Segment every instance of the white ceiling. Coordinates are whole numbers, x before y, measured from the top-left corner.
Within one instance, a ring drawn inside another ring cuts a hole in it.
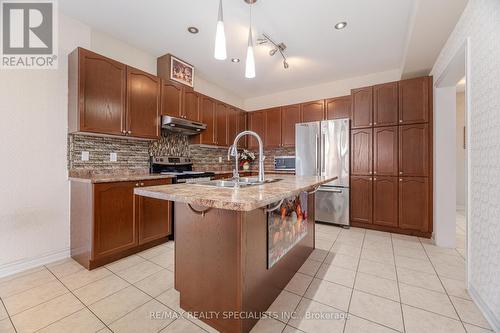
[[[264,32],[279,42],[283,41],[287,46],[290,68],[284,71],[279,56],[270,57],[266,46],[256,46],[256,78],[251,80],[244,77],[244,69],[249,17],[249,6],[242,0],[224,0],[224,14],[228,56],[227,61],[218,61],[213,58],[214,40],[218,6],[218,0],[150,0],[146,1],[132,0],[66,0],[58,2],[61,10],[68,15],[156,56],[171,53],[194,65],[198,75],[244,98],[254,97],[356,76],[401,68],[405,61],[406,50],[412,51],[409,42],[416,31],[410,27],[422,13],[417,12],[416,0],[310,0],[306,1],[290,0],[259,0],[253,7],[253,25],[255,38]],[[348,28],[338,32],[333,27],[338,21],[348,21]],[[192,36],[185,29],[189,26],[197,26],[201,32]],[[230,57],[237,57],[242,60],[238,65],[230,61]],[[467,0],[446,0],[446,2],[463,2]],[[442,15],[446,16],[447,12],[441,7]]]

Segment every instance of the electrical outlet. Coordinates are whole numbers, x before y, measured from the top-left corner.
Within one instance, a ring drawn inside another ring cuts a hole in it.
[[[81,160],[84,161],[89,161],[89,152],[87,151],[82,151],[81,156]]]
[[[222,164],[222,157],[220,157],[218,159],[220,164],[221,162]]]
[[[111,153],[110,154],[110,162],[117,162],[117,153],[113,152]]]

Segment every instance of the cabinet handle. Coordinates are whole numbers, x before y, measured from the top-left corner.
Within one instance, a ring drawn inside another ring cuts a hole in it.
[[[373,174],[377,174],[376,170],[375,172],[374,170]]]
[[[378,180],[376,179],[378,178],[373,178],[374,181]]]
[[[128,136],[129,135],[133,133],[130,131],[127,132]]]
[[[404,122],[402,121],[404,120],[399,120],[400,123]]]
[[[403,172],[401,171],[398,173],[401,175],[403,175]]]
[[[377,122],[374,122],[374,125],[377,125]]]
[[[399,181],[402,182],[402,178],[400,178]]]
[[[138,187],[139,185],[139,183],[136,183],[135,186]]]
[[[141,181],[140,186],[144,186],[144,182],[143,184]]]

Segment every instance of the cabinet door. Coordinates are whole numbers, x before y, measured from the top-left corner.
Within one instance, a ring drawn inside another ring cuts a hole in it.
[[[372,133],[373,133],[372,129],[360,129],[356,130],[351,130],[351,175],[372,175]]]
[[[329,99],[325,100],[326,114],[326,119],[330,120],[332,119],[351,118],[351,95]]]
[[[166,237],[172,234],[172,202],[163,200],[140,196],[135,196],[135,211],[136,225],[138,229],[138,240],[139,244],[143,244],[162,238]],[[154,180],[141,182],[142,186],[149,186],[166,185],[171,183],[170,179],[165,180]]]
[[[265,115],[263,111],[248,112],[249,126],[249,130],[256,132],[260,136],[263,141],[265,141]],[[258,142],[253,136],[249,136],[248,141],[248,148],[254,149],[258,148]]]
[[[369,127],[372,126],[373,120],[373,102],[372,98],[373,94],[373,87],[367,87],[351,90],[352,106],[352,117],[351,128]]]
[[[247,112],[240,110],[238,112],[238,118],[237,129],[238,127],[237,134],[238,134],[248,129],[247,122]],[[238,147],[242,148],[246,148],[247,146],[247,140],[248,136],[244,136],[244,137],[240,139],[238,143]]]
[[[170,81],[162,81],[161,106],[161,114],[176,117],[181,117],[182,111],[182,88],[181,86]]]
[[[390,126],[388,127],[380,127],[374,128],[373,136],[374,140],[373,147],[373,174],[380,176],[384,175],[387,176],[398,176],[398,126]]]
[[[78,73],[72,73],[79,76],[78,94],[79,106],[79,130],[83,132],[90,132],[106,134],[123,135],[126,127],[125,121],[126,107],[126,65],[89,51],[79,48],[79,66]]]
[[[199,108],[200,98],[199,94],[194,91],[184,89],[183,98],[183,105],[182,103],[183,111],[183,118],[194,121],[199,121]]]
[[[399,82],[399,123],[402,124],[421,123],[425,123],[429,121],[430,107],[430,95],[431,83],[432,81],[430,77],[415,78],[417,79],[404,80]]]
[[[429,155],[430,151],[429,146],[429,130],[427,124],[416,124],[412,125],[399,126],[399,174],[402,176],[429,176]]]
[[[373,112],[374,116],[373,123],[374,126],[379,126],[398,125],[398,82],[392,82],[390,83],[375,85],[373,88]]]
[[[403,177],[399,179],[399,227],[403,229],[418,230],[416,231],[427,232],[431,231],[429,224],[429,186],[427,178],[419,177]]]
[[[160,137],[160,124],[159,124],[161,88],[160,79],[157,77],[139,70],[131,67],[127,67],[127,133],[131,136],[145,138],[150,138],[154,139]]]
[[[236,136],[239,132],[238,131],[238,123],[239,111],[232,107],[230,107],[228,111],[228,119],[227,123],[228,125],[227,134],[227,145],[231,145],[233,143]]]
[[[282,136],[282,146],[287,147],[295,147],[295,125],[301,122],[300,109],[300,103],[295,105],[291,105],[282,107],[282,130],[281,128]]]
[[[398,226],[398,177],[374,177],[373,184],[373,197],[374,201],[373,216],[373,223],[377,225],[396,227]]]
[[[216,124],[217,122],[216,129],[216,142],[218,146],[228,146],[227,132],[228,128],[228,106],[223,103],[216,103]]]
[[[266,120],[266,129],[265,144],[266,148],[272,148],[281,147],[281,124],[282,120],[281,113],[281,108],[273,108],[264,111]]]
[[[200,119],[201,122],[207,125],[206,130],[202,131],[200,135],[200,144],[206,144],[211,145],[216,144],[216,135],[215,106],[216,104],[214,100],[206,96],[201,96]]]
[[[372,208],[373,202],[372,181],[372,177],[364,177],[354,176],[351,177],[350,194],[350,217],[351,221],[355,222],[371,224],[373,223],[373,215]]]
[[[325,109],[324,100],[319,100],[321,101],[315,101],[301,104],[301,122],[309,122],[320,121],[325,119]]]
[[[131,248],[138,244],[136,227],[134,222],[133,193],[135,182],[118,182],[114,183],[102,183],[94,185],[94,234],[93,259],[115,254]]]

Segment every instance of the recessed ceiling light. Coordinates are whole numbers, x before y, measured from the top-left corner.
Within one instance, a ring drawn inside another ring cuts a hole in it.
[[[240,61],[240,59],[238,58],[233,58],[230,60],[234,63],[239,63]]]
[[[338,22],[340,23],[335,24],[335,29],[340,30],[344,29],[347,25],[347,22]]]
[[[188,31],[193,34],[197,34],[199,31],[199,29],[197,27],[191,26],[187,28]]]

